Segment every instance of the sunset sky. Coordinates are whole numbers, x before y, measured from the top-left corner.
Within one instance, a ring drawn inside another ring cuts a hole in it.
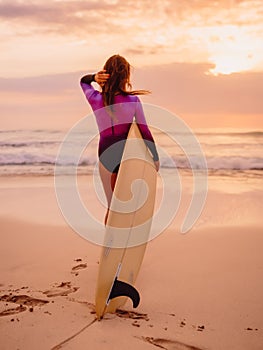
[[[127,0],[123,1],[113,0],[68,0],[1,0],[0,4],[1,52],[0,59],[1,121],[1,129],[42,128],[68,128],[90,111],[79,86],[79,78],[87,72],[93,73],[101,68],[108,57],[116,53],[124,55],[133,67],[133,87],[151,89],[152,95],[141,99],[167,109],[178,115],[194,128],[213,127],[221,127],[263,129],[263,0]]]

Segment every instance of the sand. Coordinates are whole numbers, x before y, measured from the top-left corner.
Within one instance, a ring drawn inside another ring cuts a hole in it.
[[[262,246],[263,242],[262,221],[262,191],[247,183],[234,186],[229,182],[217,191],[216,180],[211,181],[205,210],[194,228],[184,236],[178,232],[182,215],[179,211],[177,220],[161,235],[149,243],[136,286],[141,295],[141,304],[134,310],[130,301],[114,315],[106,315],[101,322],[95,321],[94,306],[94,297],[100,252],[100,247],[87,241],[74,232],[65,222],[57,205],[52,177],[24,177],[1,178],[0,193],[1,197],[0,220],[1,225],[0,268],[0,350],[59,349],[163,349],[261,350],[263,346],[263,309],[262,302],[263,288],[262,275],[263,261]],[[83,192],[87,191],[100,219],[105,211],[94,203],[91,176],[84,176],[82,180]]]

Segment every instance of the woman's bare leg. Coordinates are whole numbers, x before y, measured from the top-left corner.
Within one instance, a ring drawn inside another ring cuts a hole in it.
[[[101,162],[99,162],[99,170],[100,176],[103,186],[107,201],[108,207],[104,222],[106,224],[109,211],[109,209],[115,184],[117,176],[117,173],[112,173],[103,166]]]

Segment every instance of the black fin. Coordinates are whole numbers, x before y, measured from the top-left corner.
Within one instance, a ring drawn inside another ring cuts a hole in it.
[[[131,285],[125,282],[121,281],[116,278],[113,285],[108,301],[116,297],[122,296],[126,296],[130,298],[131,299],[133,303],[133,307],[136,308],[139,304],[140,300],[140,296],[137,290]]]

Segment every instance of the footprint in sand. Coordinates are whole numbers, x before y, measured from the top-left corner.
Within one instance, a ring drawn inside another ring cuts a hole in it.
[[[49,302],[50,301],[34,298],[27,295],[2,295],[4,296],[0,296],[0,301],[2,301],[6,303],[14,303],[19,304],[19,306],[15,308],[11,307],[4,310],[0,312],[0,317],[3,316],[11,315],[19,313],[24,311],[28,309],[27,308],[26,306],[30,306],[32,310],[33,308],[31,307],[36,306],[41,306]]]
[[[79,271],[80,270],[87,268],[87,263],[83,263],[79,264],[73,267],[71,271],[71,273],[75,273]]]
[[[22,305],[19,306],[15,308],[11,308],[4,310],[1,312],[0,313],[0,317],[5,316],[7,316],[17,314],[22,312],[28,309],[26,308],[28,307],[26,307]]]
[[[73,267],[72,270],[73,271],[81,270],[82,269],[87,268],[87,263],[82,263],[80,264],[79,264]]]
[[[71,293],[77,292],[76,291],[80,288],[78,287],[73,287],[71,286],[71,282],[62,282],[58,285],[55,285],[55,288],[51,289],[52,290],[47,290],[42,293],[48,297],[65,296],[66,296]]]
[[[202,350],[202,349],[197,347],[186,344],[178,341],[166,339],[158,338],[146,337],[142,337],[142,338],[144,341],[156,346],[162,349],[171,350]]]
[[[149,321],[148,315],[146,314],[130,311],[123,310],[119,309],[116,310],[116,315],[121,318],[125,318],[134,319],[139,320],[137,319],[142,319],[146,321]]]
[[[41,306],[47,303],[49,303],[49,301],[41,299],[34,298],[27,295],[2,295],[4,296],[0,296],[0,301],[2,301],[14,303],[22,305],[31,306]]]

